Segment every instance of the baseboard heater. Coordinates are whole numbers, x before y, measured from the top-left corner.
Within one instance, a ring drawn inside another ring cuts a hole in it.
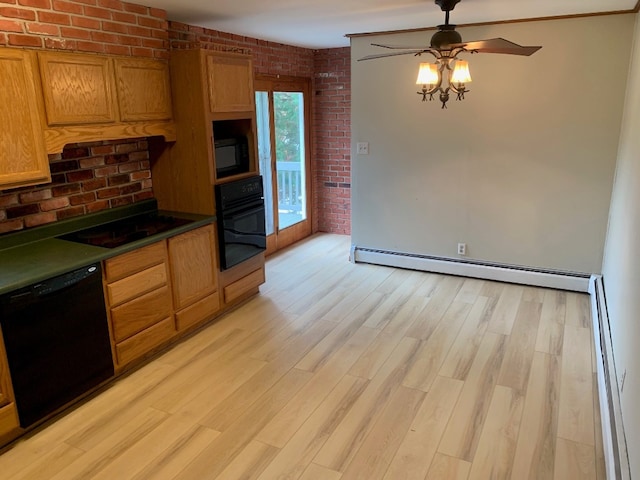
[[[390,251],[360,247],[352,245],[350,258],[354,263],[366,263],[431,272],[485,279],[513,283],[567,290],[588,293],[591,274],[531,268],[522,266],[477,261],[466,259],[459,259]]]
[[[590,289],[593,329],[595,343],[599,398],[607,480],[630,480],[631,476],[621,411],[620,394],[615,366],[606,299],[602,276],[594,274],[590,281]]]

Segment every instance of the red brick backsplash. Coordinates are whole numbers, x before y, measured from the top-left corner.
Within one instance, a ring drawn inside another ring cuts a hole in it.
[[[55,49],[123,55],[169,58],[168,25],[165,10],[122,2],[118,0],[23,0],[13,1],[1,0],[0,5],[0,45],[21,47]]]
[[[68,218],[128,204],[153,197],[148,146],[147,140],[143,138],[67,145],[61,154],[49,156],[53,182],[48,184],[9,190],[0,192],[0,233],[20,230]]]

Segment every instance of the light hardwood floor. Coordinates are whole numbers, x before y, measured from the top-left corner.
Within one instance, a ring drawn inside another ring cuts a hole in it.
[[[213,479],[389,480],[526,479],[605,479],[588,295],[347,262],[350,237],[320,234],[271,258],[267,263],[267,283],[261,287],[261,294],[129,375],[113,383],[107,390],[18,442],[0,457],[0,477],[7,480],[170,479],[190,480]]]

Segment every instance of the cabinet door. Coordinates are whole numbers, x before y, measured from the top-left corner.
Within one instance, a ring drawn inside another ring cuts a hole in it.
[[[254,107],[253,70],[251,57],[247,55],[230,53],[215,52],[206,54],[206,63],[210,109],[212,113],[226,112],[253,111]]]
[[[134,58],[115,58],[116,82],[121,121],[167,120],[172,118],[168,63],[159,60]]]
[[[40,96],[34,80],[36,68],[34,53],[16,49],[0,48],[0,189],[50,182],[50,174],[48,158],[45,150],[41,119],[42,109],[37,100]]]
[[[112,123],[116,121],[117,115],[112,61],[107,57],[95,55],[50,52],[38,52],[48,126],[102,123]]]
[[[3,338],[0,330],[0,407],[7,405],[13,401],[13,394],[8,365]]]
[[[175,310],[179,310],[191,304],[209,294],[217,289],[217,269],[214,245],[214,234],[213,225],[209,225],[174,237],[169,239],[169,253],[174,305]]]

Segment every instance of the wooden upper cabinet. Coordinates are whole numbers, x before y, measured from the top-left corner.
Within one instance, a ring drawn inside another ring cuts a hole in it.
[[[208,80],[208,88],[210,109],[211,113],[253,111],[255,106],[253,83],[253,69],[251,55],[225,52],[206,52],[206,68]]]
[[[118,101],[120,109],[121,121],[168,120],[172,118],[170,85],[168,63],[160,60],[139,58],[115,58]]]
[[[168,240],[171,277],[173,292],[174,307],[177,311],[187,306],[217,290],[217,268],[213,225],[208,225],[171,238]]]
[[[38,52],[42,80],[47,122],[49,126],[73,125],[101,123],[114,123],[117,119],[117,110],[113,70],[113,66],[109,57],[95,55],[53,52]]]
[[[34,80],[34,74],[37,70],[36,60],[33,52],[6,48],[1,48],[0,54],[0,189],[50,182],[50,170],[42,133],[42,107],[39,101],[40,95]]]

